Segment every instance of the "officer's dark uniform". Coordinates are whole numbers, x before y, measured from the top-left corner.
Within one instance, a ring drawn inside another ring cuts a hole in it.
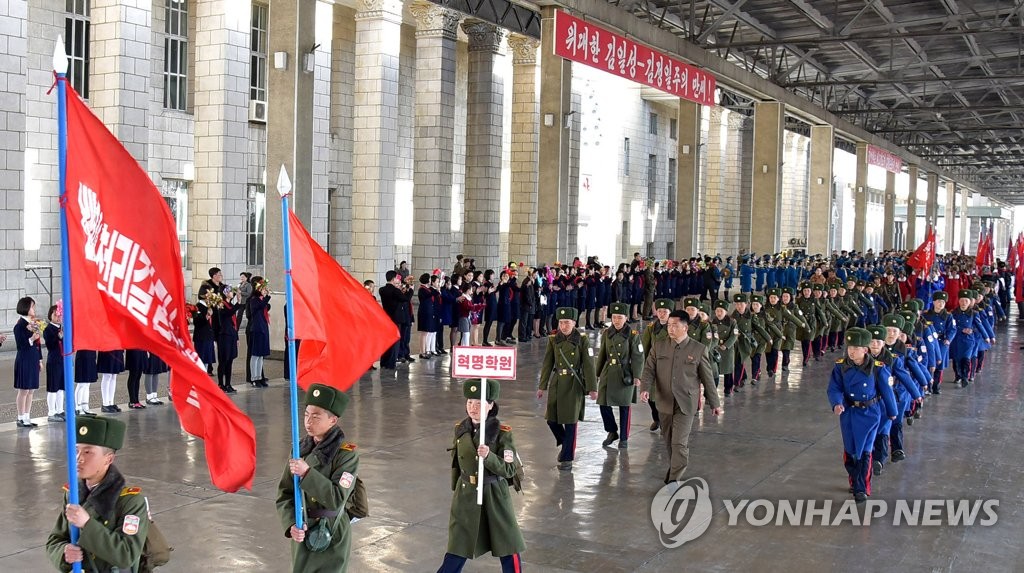
[[[80,505],[90,514],[90,518],[81,529],[77,545],[82,549],[84,558],[82,571],[104,573],[135,571],[138,569],[150,523],[146,501],[138,487],[126,487],[125,479],[116,466],[110,465],[101,481],[90,489],[82,479],[79,484]],[[95,445],[117,450],[123,446],[126,424],[116,419],[83,415],[76,418],[77,440],[80,445]],[[69,523],[62,509],[46,543],[47,552],[52,563],[60,571],[71,571],[72,567],[64,558],[65,547],[70,543]],[[64,486],[63,508],[69,503],[68,486]]]
[[[844,464],[849,475],[851,490],[857,503],[862,503],[870,493],[871,459],[875,437],[883,417],[892,418],[897,415],[897,406],[889,380],[891,373],[882,362],[871,359],[870,355],[866,355],[862,364],[856,364],[847,357],[837,360],[832,372],[827,394],[832,410],[841,405],[844,409],[840,415],[840,424],[844,445]],[[868,347],[871,339],[871,333],[861,328],[847,329],[845,340],[847,347]]]
[[[540,372],[539,390],[548,392],[545,417],[560,449],[558,456],[559,469],[568,470],[572,468],[576,443],[577,423],[584,418],[585,400],[588,393],[596,391],[596,378],[593,361],[593,352],[586,334],[575,330],[567,336],[557,332],[548,336],[548,343]],[[575,308],[563,307],[556,310],[556,320],[570,319],[575,322],[578,316]]]
[[[616,330],[614,326],[609,326],[603,330],[595,369],[598,374],[598,396],[597,400],[605,429],[608,434],[601,446],[607,446],[619,439],[619,448],[623,449],[627,448],[630,431],[631,405],[637,402],[637,394],[635,381],[641,377],[643,366],[643,348],[637,331],[624,324],[622,330]],[[621,303],[613,303],[610,309],[612,315],[628,316],[628,305]],[[615,424],[614,412],[612,408],[617,406],[619,410],[619,426]]]

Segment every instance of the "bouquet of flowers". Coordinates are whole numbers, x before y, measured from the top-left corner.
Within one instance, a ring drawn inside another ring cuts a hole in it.
[[[222,295],[212,290],[208,290],[204,295],[202,302],[210,309],[219,309],[224,307],[224,299]]]
[[[44,319],[38,318],[33,319],[35,320],[30,321],[28,325],[28,329],[32,332],[42,334],[49,323]]]

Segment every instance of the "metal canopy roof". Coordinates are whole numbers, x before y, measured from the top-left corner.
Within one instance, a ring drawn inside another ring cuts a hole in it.
[[[765,78],[963,178],[991,198],[1024,205],[1024,0],[607,0],[637,17],[659,26]]]

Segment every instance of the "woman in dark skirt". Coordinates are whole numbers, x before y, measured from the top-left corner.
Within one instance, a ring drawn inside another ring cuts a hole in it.
[[[271,307],[270,302],[271,297],[265,279],[254,285],[254,292],[249,302],[251,331],[248,333],[251,343],[250,384],[255,387],[264,387],[268,386],[262,375],[264,358],[270,354],[269,312]]]
[[[216,355],[214,343],[214,331],[213,318],[215,314],[215,309],[209,307],[205,301],[201,300],[196,303],[196,310],[192,313],[193,329],[193,341],[197,354],[205,365],[208,374],[213,374],[213,365],[216,361]]]
[[[125,366],[128,372],[127,384],[129,396],[129,409],[145,409],[139,398],[140,382],[149,360],[148,354],[145,350],[129,349],[125,353]]]
[[[419,278],[417,321],[417,329],[420,334],[420,344],[421,352],[419,356],[424,359],[430,358],[436,354],[437,312],[433,278],[429,274],[423,273]]]
[[[43,332],[43,340],[47,350],[46,365],[46,383],[48,414],[47,421],[52,422],[65,422],[64,400],[63,342],[62,315],[57,306],[53,305],[49,308],[48,317],[49,322]]]
[[[497,310],[498,302],[497,287],[493,281],[494,270],[489,269],[484,272],[482,286],[484,290],[483,296],[485,305],[484,314],[483,340],[482,342],[483,346],[493,346],[488,340],[491,328],[497,319]]]
[[[162,405],[164,404],[158,397],[159,375],[169,371],[168,365],[156,354],[150,353],[144,370],[145,377],[146,403],[152,405]]]
[[[238,355],[238,332],[237,328],[238,314],[230,302],[217,310],[213,317],[216,326],[217,338],[217,365],[218,385],[224,393],[232,394],[236,392],[231,383],[233,361]],[[266,384],[261,379],[260,384]]]
[[[89,405],[91,384],[98,380],[98,375],[96,366],[97,358],[97,354],[95,350],[82,349],[75,352],[75,380],[76,384],[75,391],[76,412],[80,414],[93,414],[88,409]]]
[[[101,412],[106,413],[115,413],[122,411],[115,403],[116,381],[117,375],[123,372],[125,359],[123,350],[115,350],[111,351],[100,351],[97,355],[97,370],[101,377]]]
[[[20,318],[13,329],[17,347],[14,371],[14,387],[17,391],[16,403],[17,407],[17,426],[28,428],[38,426],[30,421],[30,413],[33,394],[39,386],[40,371],[42,367],[42,357],[40,344],[41,330],[35,316],[35,301],[29,297],[24,297],[18,301],[16,309]]]

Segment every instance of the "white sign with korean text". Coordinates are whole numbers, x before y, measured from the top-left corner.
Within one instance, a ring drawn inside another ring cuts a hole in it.
[[[458,378],[470,378],[503,379],[511,380],[516,378],[517,349],[513,347],[456,346],[453,350],[452,367],[452,376]]]

